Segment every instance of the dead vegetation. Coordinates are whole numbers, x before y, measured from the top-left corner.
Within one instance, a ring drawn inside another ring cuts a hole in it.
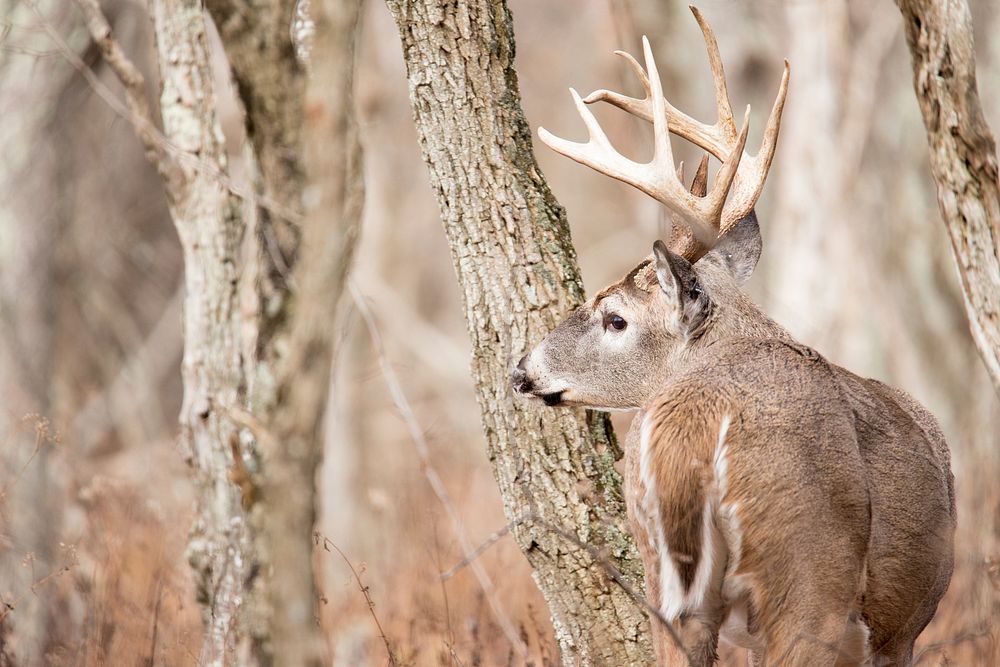
[[[2,426],[7,434],[0,457],[0,665],[196,665],[201,645],[201,618],[185,550],[194,497],[175,438],[179,396],[179,252],[156,176],[144,163],[140,143],[50,42],[34,14],[6,6],[0,44],[0,145],[12,158],[0,168],[0,259]],[[321,474],[323,508],[315,557],[321,576],[321,624],[336,665],[559,665],[548,611],[524,558],[508,535],[488,540],[507,524],[485,451],[471,380],[460,298],[413,131],[395,28],[382,4],[368,5],[357,82],[370,192],[354,280],[383,336],[381,351],[358,312],[344,326],[328,420],[334,425]],[[793,32],[801,8],[703,1],[725,47],[736,96],[766,110],[773,83],[759,76],[787,54],[793,60],[787,122],[835,99],[849,67],[875,68],[854,80],[886,110],[866,123],[823,115],[824,124],[854,134],[852,172],[835,183],[830,221],[797,215],[803,187],[823,187],[821,178],[780,177],[794,141],[784,136],[760,211],[765,241],[761,278],[751,285],[755,298],[799,335],[854,371],[900,384],[939,415],[953,447],[959,510],[956,570],[949,592],[917,646],[917,665],[1000,665],[1000,551],[994,518],[1000,515],[1000,406],[970,340],[944,231],[938,219],[902,36],[883,25],[863,43],[880,57],[845,61],[865,20],[899,20],[893,12],[869,15],[861,1],[846,3],[833,54],[812,54],[829,68],[812,70],[791,52],[809,47]],[[638,33],[682,55],[663,74],[666,86],[707,111],[712,94],[686,73],[703,69],[698,33],[653,2],[512,2],[522,91],[529,121],[571,135],[576,122],[561,101],[569,84],[588,90],[622,75],[611,49],[636,50]],[[568,212],[587,285],[602,285],[647,251],[660,217],[642,198],[540,151],[539,161]],[[983,38],[1000,27],[1000,10],[983,2],[976,6],[981,94],[994,128],[1000,125],[1000,52]],[[106,9],[124,46],[149,75],[150,38],[143,9],[134,3],[110,3]],[[43,13],[111,90],[121,95],[68,9],[39,2]],[[233,178],[249,182],[233,119],[239,108],[226,81],[221,99]],[[829,94],[797,94],[797,76],[821,76],[829,77]],[[613,120],[608,132],[625,153],[640,125]],[[484,540],[490,543],[473,559],[492,586],[468,564],[442,579]],[[44,538],[44,551],[22,540],[21,517]],[[41,519],[28,489],[46,479]],[[44,79],[51,88],[28,99],[29,82]],[[814,224],[837,229],[835,238],[817,238]],[[16,299],[44,305],[46,312],[32,315]],[[386,385],[385,363],[394,371],[397,388]],[[38,247],[21,242],[32,233],[44,236]],[[742,656],[725,653],[725,664],[741,664]],[[816,160],[814,177],[834,158]],[[31,270],[17,272],[16,253]],[[623,434],[629,417],[614,418]]]

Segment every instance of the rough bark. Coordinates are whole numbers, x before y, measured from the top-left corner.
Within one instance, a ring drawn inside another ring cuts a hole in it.
[[[252,292],[253,314],[244,321],[244,351],[253,361],[247,375],[247,406],[255,422],[266,429],[245,439],[242,450],[246,459],[241,481],[250,492],[245,504],[251,507],[253,540],[258,540],[272,510],[288,518],[283,503],[257,502],[279,496],[256,493],[268,484],[262,449],[283,447],[270,431],[278,409],[279,376],[290,348],[289,329],[302,229],[302,196],[305,183],[301,139],[305,77],[291,36],[296,4],[295,0],[255,0],[247,2],[208,0],[205,4],[217,28],[244,111],[244,129],[252,147],[254,201],[245,202],[256,210],[244,210],[245,219],[253,224],[249,263],[241,274],[242,288]],[[273,663],[274,640],[279,640],[270,624],[278,612],[270,606],[272,595],[281,592],[269,590],[271,569],[263,552],[268,547],[256,541],[257,568],[266,575],[249,582],[243,640],[239,648],[239,661]],[[309,498],[299,509],[312,506],[315,486],[310,475],[301,480]],[[313,596],[310,592],[300,603],[310,610]],[[311,530],[305,532],[306,544],[311,545]],[[280,464],[282,457],[272,455],[267,458]]]
[[[959,273],[971,332],[996,389],[1000,393],[1000,187],[995,139],[983,115],[976,83],[973,32],[970,11],[966,0],[896,0],[903,17],[907,42],[912,58],[915,91],[927,131],[932,171],[937,186],[938,204],[948,232]]]
[[[164,179],[171,212],[181,240],[185,259],[184,398],[180,425],[200,496],[189,552],[205,612],[206,635],[201,660],[211,664],[324,664],[326,647],[315,623],[317,596],[312,562],[317,472],[322,450],[320,430],[329,385],[333,322],[353,248],[361,211],[360,151],[350,98],[355,28],[360,8],[355,0],[318,8],[317,27],[324,41],[316,48],[317,68],[306,114],[290,30],[293,3],[271,2],[254,15],[216,1],[216,17],[228,21],[222,32],[247,110],[246,122],[261,172],[256,184],[259,198],[260,259],[267,268],[256,285],[261,310],[242,316],[239,306],[240,280],[248,267],[240,259],[245,225],[239,204],[228,190],[224,146],[216,112],[201,4],[184,0],[156,0],[153,9],[162,82],[161,110],[167,143],[159,139],[141,92],[142,78],[116,45],[94,0],[78,0],[105,58],[124,83],[134,126]],[[301,218],[303,155],[308,163],[313,195],[306,218]],[[245,349],[242,334],[248,326],[257,336],[256,349]],[[299,137],[304,119],[312,150],[304,153]],[[301,234],[310,244],[297,263]],[[281,281],[272,281],[271,269],[281,272]]]
[[[224,664],[233,649],[245,582],[252,574],[253,559],[239,487],[230,480],[234,454],[239,455],[239,434],[227,414],[244,403],[246,383],[240,340],[238,290],[239,251],[245,225],[238,215],[238,204],[217,175],[226,173],[225,153],[216,110],[202,8],[199,0],[156,0],[152,6],[162,87],[160,99],[164,133],[172,145],[184,154],[167,153],[158,165],[165,178],[169,207],[183,248],[185,275],[183,382],[184,396],[180,417],[182,447],[193,470],[198,497],[196,517],[187,554],[195,572],[199,598],[204,606],[205,635],[201,663]]]
[[[514,63],[514,38],[510,14],[504,0],[480,0],[458,4],[426,0],[387,0],[401,36],[418,136],[441,211],[464,301],[473,354],[472,365],[490,458],[509,519],[534,518],[515,525],[513,535],[534,569],[534,576],[548,603],[565,665],[643,664],[649,662],[648,623],[642,612],[589,555],[542,525],[546,522],[571,530],[579,539],[601,548],[634,586],[641,582],[641,565],[625,528],[620,476],[612,465],[621,454],[606,416],[582,411],[548,411],[514,401],[508,378],[509,366],[584,298],[565,215],[541,175],[532,152],[530,130],[522,112]]]
[[[282,665],[328,665],[324,641],[314,617],[318,616],[315,572],[313,566],[313,534],[317,509],[316,480],[323,449],[322,424],[327,402],[334,346],[336,314],[360,225],[363,197],[361,155],[352,97],[354,46],[360,6],[359,0],[314,0],[310,8],[315,30],[305,104],[303,161],[309,183],[305,217],[301,225],[302,246],[295,274],[297,286],[287,333],[288,351],[278,369],[277,399],[268,419],[269,426],[259,443],[263,465],[262,498],[253,516],[262,540],[261,556],[268,573],[267,587],[270,643],[262,653],[263,662],[279,658]]]
[[[302,108],[305,79],[292,37],[296,0],[207,0],[206,5],[217,27],[245,112],[247,136],[252,144],[256,170],[255,176],[259,202],[256,231],[260,265],[256,283],[258,305],[256,337],[257,377],[251,379],[251,400],[265,407],[274,399],[275,367],[285,346],[271,340],[281,336],[287,323],[293,287],[290,279],[297,261],[302,231],[299,224],[304,178],[301,147]]]

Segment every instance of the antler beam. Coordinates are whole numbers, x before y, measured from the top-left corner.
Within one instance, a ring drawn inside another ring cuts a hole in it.
[[[585,143],[574,142],[554,136],[543,128],[539,128],[539,138],[552,149],[578,162],[605,174],[634,186],[672,209],[690,225],[698,238],[707,243],[713,242],[718,235],[725,202],[741,159],[749,127],[749,105],[746,110],[743,125],[732,150],[723,160],[723,166],[711,191],[704,197],[698,197],[690,193],[676,175],[669,135],[669,116],[658,73],[648,40],[643,36],[643,51],[648,72],[650,117],[653,124],[654,136],[654,154],[651,162],[644,164],[630,160],[615,150],[596,119],[575,90],[570,89],[578,111],[589,133],[589,140]]]
[[[633,185],[671,208],[694,233],[698,243],[690,246],[690,255],[700,256],[722,235],[753,209],[760,195],[774,156],[789,79],[789,65],[786,59],[778,92],[767,123],[761,147],[755,156],[744,153],[748,122],[749,106],[741,129],[737,130],[729,99],[725,76],[717,41],[713,31],[699,11],[692,5],[691,10],[703,33],[714,83],[718,120],[712,125],[701,123],[676,108],[663,98],[661,83],[647,39],[643,38],[645,69],[629,54],[621,51],[614,52],[627,60],[646,92],[645,98],[639,99],[603,89],[594,92],[583,99],[571,89],[577,108],[590,133],[590,140],[584,144],[567,141],[539,128],[541,140],[558,152],[608,175]],[[654,158],[649,164],[635,163],[616,152],[585,105],[605,101],[654,125]],[[707,151],[721,161],[723,166],[709,195],[703,199],[688,192],[674,174],[668,132],[672,132]]]

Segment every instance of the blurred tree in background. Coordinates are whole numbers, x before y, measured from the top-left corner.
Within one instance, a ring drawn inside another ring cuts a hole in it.
[[[0,0],[0,379],[4,441],[0,486],[0,664],[187,664],[202,661],[467,664],[555,663],[641,656],[644,616],[581,548],[544,527],[552,523],[597,546],[635,583],[641,577],[621,525],[612,430],[605,416],[545,412],[512,403],[506,367],[583,297],[580,275],[592,289],[614,280],[648,252],[664,213],[641,195],[543,150],[533,158],[530,131],[541,124],[566,137],[583,132],[565,90],[635,85],[611,50],[637,51],[641,33],[651,38],[670,98],[708,118],[713,100],[700,37],[682,4],[641,0],[439,3],[410,0],[366,3],[360,28],[357,3],[311,0],[315,32],[308,69],[305,9],[288,0],[254,2],[155,0],[149,6],[119,1]],[[752,103],[759,133],[784,56],[792,62],[792,80],[775,167],[759,207],[766,251],[749,291],[783,325],[841,365],[908,390],[939,416],[954,451],[960,518],[956,576],[920,647],[924,658],[972,665],[1000,663],[1000,543],[995,518],[1000,512],[1000,403],[988,370],[996,367],[998,222],[996,152],[987,128],[1000,122],[1000,14],[996,3],[973,0],[969,14],[937,12],[961,4],[914,0],[887,2],[804,0],[754,4],[707,0],[700,5],[718,34],[735,104]],[[648,155],[646,127],[611,113],[603,123],[621,150],[640,161]],[[354,306],[339,298],[355,245]],[[365,234],[356,240],[363,181]],[[679,160],[698,154],[675,143]]]

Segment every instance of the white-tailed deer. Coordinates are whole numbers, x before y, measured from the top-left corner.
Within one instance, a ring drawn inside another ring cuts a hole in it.
[[[707,43],[720,116],[713,127],[695,121],[665,102],[652,54],[644,39],[646,70],[624,53],[648,94],[641,100],[602,90],[575,102],[591,136],[586,144],[571,143],[539,129],[540,138],[554,150],[652,195],[677,213],[670,249],[657,240],[653,255],[574,312],[518,363],[511,376],[516,391],[550,405],[639,410],[625,446],[626,494],[631,527],[645,564],[647,598],[678,631],[683,649],[653,620],[656,655],[660,664],[712,665],[720,638],[751,650],[756,664],[820,665],[847,664],[908,665],[915,639],[932,617],[952,575],[955,510],[949,450],[935,419],[905,393],[842,369],[795,340],[754,305],[739,288],[756,265],[762,245],[754,209],[774,153],[788,77],[787,65],[759,155],[744,155],[748,121],[736,131],[714,33],[693,7]],[[653,162],[639,165],[616,152],[585,104],[604,100],[654,124]],[[713,188],[707,192],[707,160],[703,160],[690,192],[684,187],[671,159],[670,131],[696,144],[723,162]]]

